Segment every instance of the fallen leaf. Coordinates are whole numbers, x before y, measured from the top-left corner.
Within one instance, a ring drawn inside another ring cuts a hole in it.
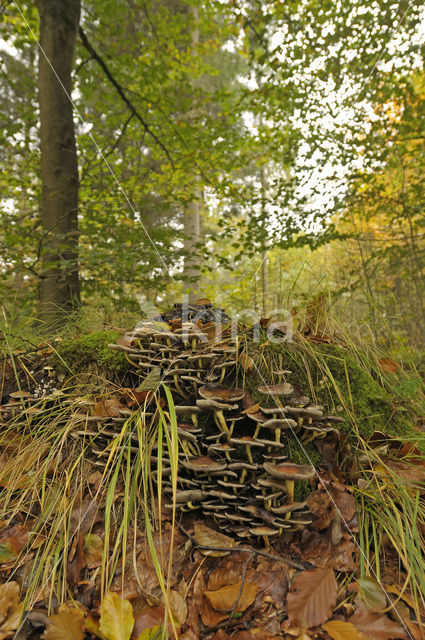
[[[131,604],[128,600],[120,598],[118,594],[114,592],[108,592],[103,599],[100,609],[100,621],[99,628],[107,640],[129,640],[134,626],[134,618]]]
[[[291,625],[299,624],[303,626],[317,626],[328,620],[336,603],[337,585],[332,569],[323,568],[325,569],[316,569],[302,572],[295,577],[288,595],[287,603],[289,620]]]
[[[145,638],[150,638],[150,633],[152,633],[154,629],[162,628],[165,617],[165,610],[163,606],[154,607],[148,606],[142,609],[142,611],[138,614],[134,624],[133,637],[139,639],[140,637]]]
[[[240,573],[235,569],[225,567],[216,570],[211,573],[208,579],[208,590],[217,590],[225,586],[234,584],[240,580]]]
[[[204,596],[202,601],[201,616],[201,620],[205,627],[209,628],[213,628],[228,617],[228,613],[219,612],[214,609],[211,605],[209,600]]]
[[[242,593],[240,594],[242,583],[241,579],[237,583],[223,587],[214,591],[205,591],[204,595],[209,601],[212,607],[216,610],[223,611],[231,611],[236,603],[235,613],[244,611],[246,609],[254,602],[258,587],[256,583],[245,581],[242,589]]]
[[[225,551],[235,548],[236,544],[233,539],[212,529],[211,529],[202,523],[196,522],[194,528],[194,532],[193,536],[198,544],[202,546],[223,549],[223,551],[214,551],[206,549],[205,550],[201,549],[201,553],[208,556],[217,557],[228,555],[229,551]]]
[[[187,606],[186,602],[180,594],[176,590],[171,590],[169,595],[169,599],[170,609],[174,619],[181,627],[185,624],[187,617]]]
[[[322,624],[322,629],[326,631],[329,636],[334,640],[365,640],[365,636],[350,622],[338,621],[332,621]]]
[[[80,610],[72,606],[65,604],[60,605],[56,614],[49,616],[48,621],[48,625],[45,632],[44,640],[82,640],[85,638],[84,625],[84,613]]]
[[[15,525],[3,531],[0,536],[0,564],[8,562],[16,558],[25,546],[28,540],[30,533],[27,528],[21,525]]]
[[[357,629],[373,640],[396,640],[407,639],[408,637],[403,628],[398,624],[390,620],[386,615],[373,613],[372,611],[362,610],[355,613],[349,620]]]
[[[83,550],[87,568],[96,568],[101,566],[102,561],[102,557],[104,544],[102,538],[98,535],[89,533],[84,536],[84,543]]]
[[[19,597],[20,589],[17,582],[13,581],[0,585],[0,640],[4,640],[13,636],[13,632],[18,628],[23,610],[23,602],[19,603]]]
[[[360,594],[369,609],[373,609],[379,611],[381,611],[385,609],[387,605],[386,593],[376,579],[369,577],[358,578],[357,583],[360,589]]]

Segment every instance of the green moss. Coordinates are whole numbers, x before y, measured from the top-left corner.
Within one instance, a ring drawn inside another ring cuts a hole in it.
[[[256,361],[262,375],[253,377],[249,384],[256,400],[265,400],[256,390],[259,384],[264,384],[263,380],[276,382],[276,376],[272,376],[272,371],[282,367],[293,372],[287,379],[316,402],[325,406],[326,411],[348,417],[346,424],[339,428],[348,432],[352,431],[354,421],[360,433],[367,438],[375,429],[394,435],[412,435],[414,431],[412,421],[406,409],[394,402],[395,398],[374,377],[372,372],[358,362],[350,350],[338,345],[316,344],[296,342],[265,345],[261,351],[261,358],[257,352]]]
[[[107,331],[97,331],[68,340],[64,341],[57,349],[57,353],[54,359],[54,364],[58,371],[68,375],[70,371],[74,374],[97,371],[107,375],[122,375],[127,373],[131,370],[131,366],[123,353],[109,348],[108,345],[114,343],[121,335],[118,331],[112,330]]]

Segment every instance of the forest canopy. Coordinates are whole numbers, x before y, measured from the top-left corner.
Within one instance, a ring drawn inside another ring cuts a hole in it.
[[[275,308],[289,308],[322,293],[337,312],[356,322],[360,316],[373,324],[382,315],[400,333],[407,331],[419,345],[425,322],[422,298],[424,259],[423,231],[424,15],[422,2],[291,2],[244,0],[202,3],[187,0],[58,2],[35,3],[3,2],[1,28],[1,117],[2,125],[0,231],[3,301],[8,315],[37,314],[42,326],[81,309],[101,309],[107,315],[124,308],[137,313],[139,296],[163,305],[184,294],[222,299],[227,309],[258,308],[265,314]]]

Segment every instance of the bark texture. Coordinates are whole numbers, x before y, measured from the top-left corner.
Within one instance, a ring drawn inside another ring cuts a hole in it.
[[[39,291],[39,318],[49,326],[58,325],[65,321],[68,313],[79,305],[80,297],[78,266],[78,166],[72,104],[69,98],[71,94],[71,73],[80,16],[80,0],[37,0],[40,22],[39,83],[42,194],[41,210],[42,238],[40,248],[41,265]]]

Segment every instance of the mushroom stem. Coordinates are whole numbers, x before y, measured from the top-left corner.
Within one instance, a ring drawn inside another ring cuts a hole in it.
[[[265,545],[266,550],[269,550],[270,548],[270,546],[269,537],[265,535],[264,534],[263,538]]]
[[[222,411],[220,410],[219,410],[214,412],[215,421],[220,430],[227,434],[228,441],[231,435]]]
[[[245,448],[247,456],[250,463],[252,464],[254,463],[253,460],[251,451],[251,447],[248,443]]]
[[[294,480],[286,479],[286,487],[287,491],[288,503],[290,503],[294,502]]]
[[[257,422],[255,431],[254,432],[253,437],[255,440],[258,436],[260,431],[261,426],[261,422]]]

